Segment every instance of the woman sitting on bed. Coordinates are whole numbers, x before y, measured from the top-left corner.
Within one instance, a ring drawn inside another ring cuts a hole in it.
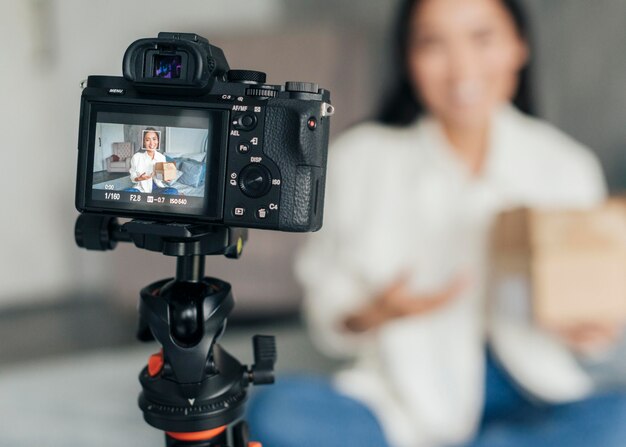
[[[162,153],[158,152],[160,145],[160,133],[153,128],[148,127],[143,132],[143,150],[134,154],[131,160],[130,177],[134,187],[127,191],[149,193],[171,194],[175,195],[178,194],[177,189],[169,186],[169,182],[159,180],[154,177],[154,167],[157,162],[166,162],[166,158]]]

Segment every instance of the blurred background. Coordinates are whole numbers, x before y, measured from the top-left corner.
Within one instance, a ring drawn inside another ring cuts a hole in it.
[[[134,342],[135,312],[139,289],[158,279],[174,275],[175,260],[124,245],[109,253],[93,253],[76,248],[73,237],[75,169],[81,81],[91,74],[120,75],[123,52],[132,41],[142,37],[155,37],[159,31],[196,32],[223,49],[232,68],[248,68],[267,72],[270,84],[292,80],[313,81],[330,90],[337,111],[332,123],[332,136],[373,114],[385,91],[389,60],[389,33],[397,1],[359,0],[257,0],[238,4],[230,0],[188,0],[182,3],[160,0],[0,0],[0,27],[6,39],[0,53],[0,126],[2,159],[0,180],[4,186],[0,233],[0,445],[32,445],[33,439],[19,415],[25,412],[36,419],[56,408],[53,428],[47,428],[51,446],[67,438],[71,425],[98,428],[95,419],[119,426],[119,431],[88,445],[103,445],[128,439],[154,441],[156,434],[143,425],[134,399],[140,388],[135,378],[152,348]],[[626,189],[626,4],[623,0],[526,0],[534,31],[535,83],[540,115],[595,150],[603,164],[612,192]],[[314,352],[299,322],[298,309],[301,293],[292,275],[293,257],[303,236],[252,230],[242,259],[235,261],[219,258],[208,259],[206,272],[233,283],[237,306],[225,344],[245,361],[251,360],[248,336],[258,331],[278,334],[279,340],[279,370],[329,371],[337,365]],[[67,384],[91,374],[101,378],[71,388]],[[58,412],[61,398],[66,406],[68,399],[76,404]],[[92,392],[87,412],[81,405]],[[41,395],[53,388],[49,399]]]

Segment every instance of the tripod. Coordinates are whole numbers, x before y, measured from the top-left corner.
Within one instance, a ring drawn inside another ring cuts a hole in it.
[[[151,357],[139,377],[142,389],[139,399],[139,406],[147,423],[165,433],[167,447],[260,447],[260,443],[249,441],[247,425],[243,418],[248,386],[274,383],[273,369],[277,358],[274,336],[253,336],[254,364],[248,368],[223,349],[217,342],[225,330],[227,319],[234,306],[230,284],[219,279],[204,276],[205,255],[224,255],[231,258],[239,258],[247,237],[247,230],[206,225],[163,223],[134,220],[120,225],[115,217],[84,214],[78,218],[75,229],[75,238],[78,246],[91,250],[113,250],[118,242],[132,242],[139,248],[177,257],[176,278],[160,280],[142,289],[140,294],[138,339],[145,342],[156,340],[163,348]]]

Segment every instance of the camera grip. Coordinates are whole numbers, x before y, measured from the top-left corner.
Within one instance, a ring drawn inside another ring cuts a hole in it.
[[[292,100],[274,100],[267,108],[265,126],[265,140],[264,153],[275,162],[280,171],[282,179],[279,220],[279,230],[297,232],[317,231],[321,228],[323,219],[323,205],[325,186],[325,172],[329,132],[329,119],[321,117],[322,103],[317,101]],[[307,124],[312,117],[318,125],[312,130]]]

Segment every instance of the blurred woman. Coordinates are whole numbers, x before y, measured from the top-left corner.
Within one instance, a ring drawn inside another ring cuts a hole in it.
[[[331,384],[321,379],[289,378],[259,396],[251,408],[250,421],[260,440],[271,446],[445,446],[471,443],[478,446],[621,445],[626,434],[615,430],[626,410],[622,396],[591,397],[594,385],[576,361],[576,351],[600,349],[615,341],[619,328],[540,328],[531,321],[527,294],[517,286],[502,292],[488,306],[485,287],[486,238],[497,213],[518,206],[584,208],[600,203],[606,194],[602,170],[592,153],[550,125],[532,117],[528,80],[529,46],[526,23],[519,5],[511,0],[407,0],[402,7],[397,33],[398,79],[378,122],[362,124],[345,133],[332,147],[327,184],[324,229],[311,237],[296,267],[305,289],[305,307],[314,340],[324,352],[352,360],[352,366],[339,373]]]

